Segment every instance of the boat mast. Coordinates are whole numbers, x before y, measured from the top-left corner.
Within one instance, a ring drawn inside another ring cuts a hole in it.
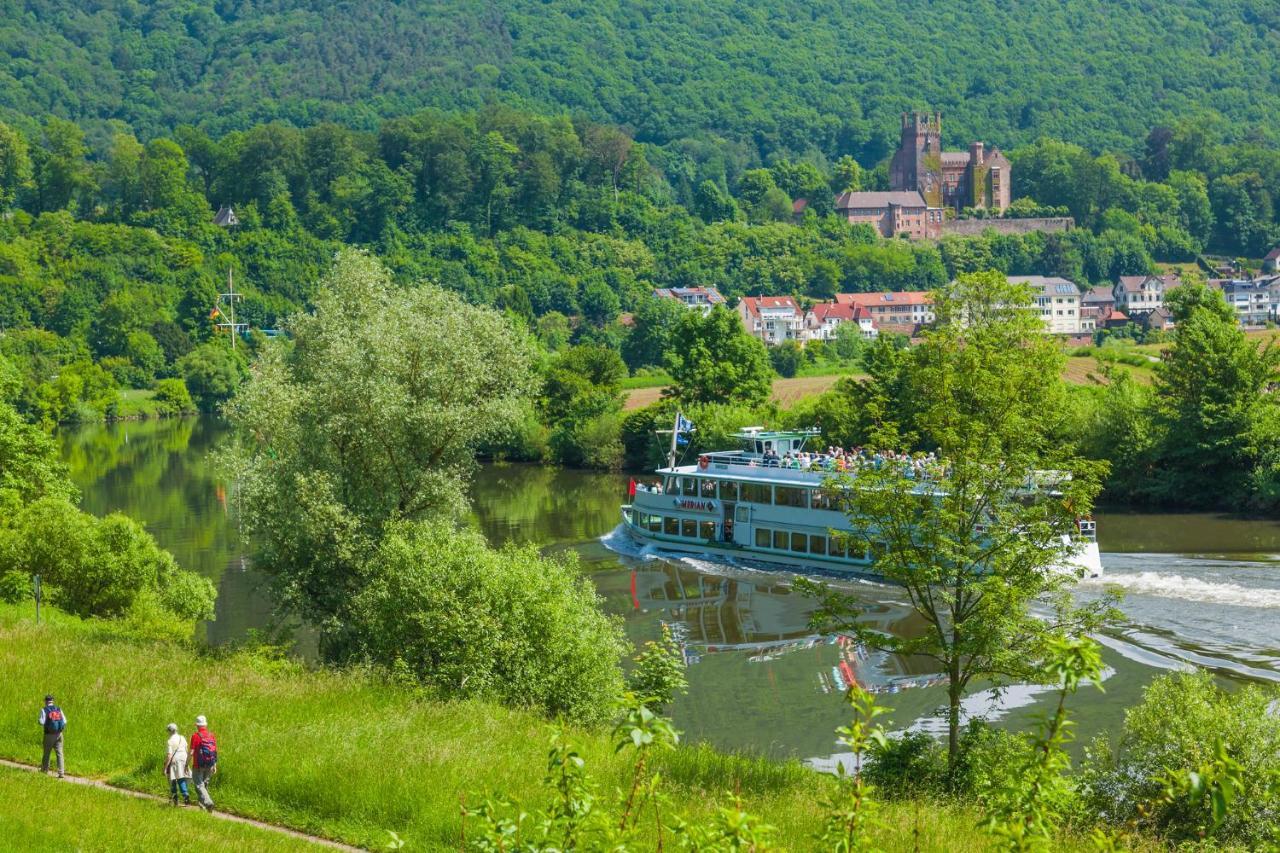
[[[667,456],[668,468],[674,469],[677,457],[679,426],[682,419],[682,412],[677,411],[675,415],[675,419],[671,430],[656,430],[657,434],[661,435],[670,432],[671,437],[669,449]]]

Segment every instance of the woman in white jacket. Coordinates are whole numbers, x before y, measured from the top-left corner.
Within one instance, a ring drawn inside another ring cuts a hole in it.
[[[167,727],[169,734],[164,771],[169,781],[173,806],[178,806],[178,796],[180,790],[184,804],[190,805],[187,781],[190,777],[188,766],[188,742],[179,732],[176,723],[170,723]]]

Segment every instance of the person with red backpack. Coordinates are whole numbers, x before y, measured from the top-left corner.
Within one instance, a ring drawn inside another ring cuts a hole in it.
[[[45,703],[39,714],[39,723],[44,731],[43,748],[43,756],[41,768],[43,773],[48,774],[51,752],[56,753],[57,770],[58,778],[64,778],[64,765],[63,734],[66,727],[66,714],[54,702],[54,697],[46,694]]]
[[[190,739],[190,751],[193,763],[192,775],[200,805],[210,812],[214,810],[214,803],[208,791],[208,783],[217,771],[217,746],[216,737],[208,730],[206,717],[201,715],[196,717],[196,731]]]

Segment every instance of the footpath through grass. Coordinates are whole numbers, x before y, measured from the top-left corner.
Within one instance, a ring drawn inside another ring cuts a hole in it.
[[[221,809],[356,845],[383,848],[393,829],[411,850],[457,849],[460,825],[459,798],[478,805],[478,794],[496,792],[540,806],[545,800],[543,779],[550,726],[537,716],[480,702],[439,702],[359,674],[312,671],[247,655],[206,656],[177,645],[148,643],[119,636],[108,626],[89,623],[49,610],[49,623],[35,626],[28,609],[0,604],[0,756],[24,762],[40,761],[40,734],[34,720],[45,692],[52,692],[69,715],[66,746],[68,772],[160,794],[168,789],[161,773],[166,723],[176,721],[187,734],[197,713],[207,715],[220,743],[220,769],[212,792]],[[775,826],[786,850],[813,850],[831,780],[799,765],[725,755],[701,746],[681,749],[663,760],[664,783],[681,812],[693,819],[729,802],[738,788],[745,808]],[[985,849],[976,811],[933,803],[887,803],[880,846],[888,850],[956,851]],[[628,778],[626,756],[616,756],[606,732],[572,731],[601,794],[608,796]],[[117,810],[117,820],[98,820],[108,844],[91,837],[80,847],[112,850],[114,825],[132,839],[135,810],[149,805],[118,801],[100,807]],[[30,787],[37,799],[47,795],[43,779],[20,779],[6,784]],[[45,823],[27,823],[22,831],[40,833]],[[235,829],[209,828],[210,840]],[[78,838],[50,828],[50,839]],[[0,802],[12,802],[0,788]]]
[[[250,826],[220,820],[194,808],[178,809],[162,804],[8,768],[0,767],[0,847],[6,850],[75,851],[197,850],[206,851],[314,851],[320,848],[311,843]]]

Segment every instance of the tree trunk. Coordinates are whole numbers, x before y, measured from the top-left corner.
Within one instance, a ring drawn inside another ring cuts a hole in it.
[[[950,664],[948,674],[948,770],[954,770],[958,756],[960,729],[960,709],[962,694],[962,688],[960,682],[960,663],[957,659]]]

